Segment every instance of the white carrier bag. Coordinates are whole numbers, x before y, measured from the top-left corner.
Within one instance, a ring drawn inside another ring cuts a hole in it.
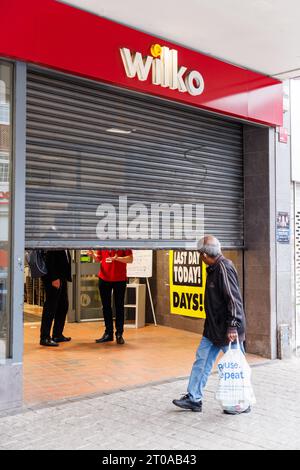
[[[237,348],[233,349],[230,342],[228,351],[221,358],[217,365],[219,376],[219,382],[217,391],[215,396],[220,403],[223,410],[232,411],[237,411],[241,412],[247,409],[250,405],[255,403],[256,401],[253,389],[251,383],[251,369],[247,361],[245,356],[240,347],[239,341],[237,338]]]

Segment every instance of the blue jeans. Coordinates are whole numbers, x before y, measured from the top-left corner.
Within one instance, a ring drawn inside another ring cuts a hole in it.
[[[190,377],[188,386],[187,391],[190,397],[191,401],[197,401],[202,400],[203,392],[212,369],[216,359],[218,355],[221,350],[225,353],[228,349],[229,345],[222,346],[220,347],[213,344],[210,340],[205,337],[203,337],[197,350],[196,355],[196,359],[193,365]],[[237,348],[237,343],[235,342],[230,346],[233,348]],[[244,348],[242,343],[239,344],[241,349],[245,354]]]

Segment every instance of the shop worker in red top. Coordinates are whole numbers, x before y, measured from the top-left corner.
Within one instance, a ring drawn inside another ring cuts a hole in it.
[[[116,340],[118,344],[124,344],[123,334],[124,326],[124,302],[127,278],[126,268],[128,263],[132,263],[133,259],[132,250],[123,250],[101,250],[90,252],[96,261],[100,262],[100,269],[98,274],[99,280],[99,288],[103,309],[103,313],[105,324],[105,331],[102,337],[96,340],[96,343],[102,343],[114,340],[114,335],[112,307],[112,291],[114,294],[115,309],[116,315],[115,321],[116,333]]]

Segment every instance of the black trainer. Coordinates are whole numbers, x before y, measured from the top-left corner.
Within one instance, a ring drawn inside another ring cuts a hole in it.
[[[51,339],[52,338],[45,338],[40,340],[40,345],[44,346],[55,347],[59,346],[59,344]]]
[[[251,408],[249,405],[247,409],[246,407],[246,409],[241,411],[237,410],[223,410],[224,415],[225,414],[232,415],[236,415],[244,413],[249,413],[251,412]]]
[[[66,337],[63,335],[62,335],[58,337],[52,337],[52,340],[57,343],[63,342],[67,342],[71,341],[71,337]]]
[[[117,344],[123,344],[125,343],[124,339],[122,335],[116,335],[116,340]]]
[[[185,395],[179,399],[174,399],[172,402],[174,405],[179,407],[183,409],[189,410],[197,412],[201,412],[202,410],[202,401],[194,402],[196,401],[191,401],[189,394],[187,394]]]
[[[103,336],[100,338],[95,340],[96,343],[103,343],[107,342],[112,341],[114,340],[113,335],[105,332]]]

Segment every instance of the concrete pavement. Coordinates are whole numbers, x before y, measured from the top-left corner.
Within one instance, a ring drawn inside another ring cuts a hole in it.
[[[0,448],[13,450],[22,449],[60,449],[149,450],[242,449],[258,450],[267,449],[300,449],[300,357],[285,361],[272,361],[252,368],[252,376],[257,402],[250,414],[231,416],[222,414],[214,396],[218,378],[216,374],[211,374],[206,391],[203,413],[196,413],[180,410],[171,403],[172,399],[178,397],[186,391],[187,377],[167,382],[156,383],[128,390],[53,403],[48,406],[29,408],[13,413],[1,413],[0,418]]]

